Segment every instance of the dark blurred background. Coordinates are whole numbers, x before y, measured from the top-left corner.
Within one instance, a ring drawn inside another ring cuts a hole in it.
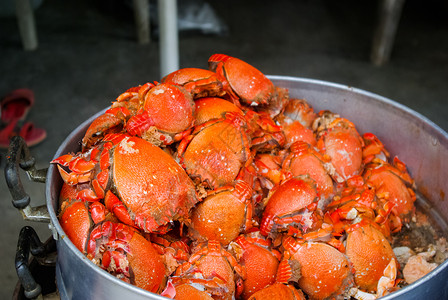
[[[384,96],[407,106],[428,118],[443,129],[448,130],[448,19],[448,2],[441,0],[418,1],[410,0],[404,2],[389,61],[379,66],[370,61],[375,29],[378,25],[380,1],[326,0],[266,1],[262,0],[228,1],[178,0],[179,45],[180,67],[194,67],[207,68],[208,57],[215,53],[223,53],[243,59],[266,74],[305,77],[338,83],[366,90]],[[67,135],[86,119],[107,106],[129,87],[160,79],[157,1],[150,1],[151,41],[147,44],[138,44],[132,0],[65,1],[49,0],[37,1],[34,15],[39,45],[35,51],[24,51],[12,0],[8,0],[0,8],[0,48],[0,97],[17,88],[27,87],[35,93],[35,103],[26,119],[46,130],[48,135],[44,141],[31,149],[39,168],[47,167],[54,154]],[[2,242],[0,265],[0,299],[9,299],[17,282],[14,260],[18,234],[23,225],[32,225],[38,232],[41,239],[46,240],[51,234],[46,224],[24,222],[19,212],[13,208],[7,186],[2,178],[0,185],[0,238]],[[44,184],[26,183],[33,205],[44,204]],[[3,173],[6,150],[1,150],[1,164]],[[8,1],[12,4],[12,12],[8,11]]]

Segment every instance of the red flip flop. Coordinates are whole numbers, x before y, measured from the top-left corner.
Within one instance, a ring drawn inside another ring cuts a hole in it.
[[[10,143],[10,139],[14,136],[19,135],[25,140],[26,144],[30,147],[38,144],[44,140],[47,135],[45,130],[41,128],[36,127],[30,122],[25,123],[20,130],[20,132],[16,132],[18,121],[17,119],[11,122],[4,128],[0,130],[0,148],[7,149]]]
[[[17,119],[20,120],[24,120],[29,110],[34,103],[34,94],[32,90],[24,88],[20,89],[16,89],[8,94],[2,99],[0,104],[1,114],[1,121],[7,124],[12,121]]]
[[[22,127],[20,131],[20,136],[23,137],[26,143],[29,147],[39,144],[41,142],[45,139],[47,135],[45,130],[44,129],[35,127],[33,123],[29,122],[26,122]]]

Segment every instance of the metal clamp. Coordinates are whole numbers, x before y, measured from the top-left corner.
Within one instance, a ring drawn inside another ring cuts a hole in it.
[[[20,210],[25,220],[44,222],[50,222],[48,211],[45,205],[34,207],[30,206],[30,197],[25,191],[20,176],[20,168],[25,171],[31,181],[45,183],[48,168],[38,170],[35,167],[35,158],[31,156],[28,146],[22,137],[18,136],[14,136],[11,140],[7,156],[7,161],[5,169],[5,176],[8,187],[13,199],[12,202],[15,207]]]
[[[36,258],[47,258],[46,255],[56,251],[55,243],[42,243],[34,229],[30,226],[26,226],[21,229],[19,236],[15,260],[15,268],[20,281],[24,289],[24,294],[27,298],[32,299],[39,297],[42,292],[42,288],[36,281],[33,276],[29,267],[29,252]],[[51,263],[55,263],[53,260]]]

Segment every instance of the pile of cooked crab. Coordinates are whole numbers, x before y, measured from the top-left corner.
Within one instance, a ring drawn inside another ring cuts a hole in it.
[[[256,68],[237,58],[215,53],[208,60],[209,69],[193,68],[180,69],[166,76],[159,82],[151,82],[125,90],[106,111],[92,122],[81,142],[83,148],[77,153],[69,153],[53,160],[64,182],[60,194],[59,220],[70,241],[96,265],[124,281],[157,294],[176,299],[316,299],[341,298],[374,299],[390,293],[430,272],[446,258],[446,241],[442,238],[429,245],[412,246],[406,230],[412,226],[431,228],[427,217],[415,209],[415,185],[404,162],[390,155],[385,146],[373,133],[360,134],[352,122],[331,111],[315,111],[305,99],[291,98],[287,89],[276,86]]]

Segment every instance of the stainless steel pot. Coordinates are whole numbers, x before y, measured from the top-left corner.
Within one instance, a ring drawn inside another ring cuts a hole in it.
[[[371,132],[377,135],[385,144],[391,155],[396,155],[407,164],[409,170],[417,185],[418,191],[423,197],[418,197],[418,205],[436,220],[445,234],[448,232],[448,208],[446,204],[448,192],[448,134],[426,118],[404,106],[378,95],[354,88],[332,83],[301,78],[278,76],[269,76],[274,84],[289,89],[291,97],[306,99],[316,111],[324,109],[336,112],[355,123],[360,133]],[[48,170],[46,181],[46,200],[54,237],[57,241],[58,254],[56,273],[58,287],[62,299],[165,299],[119,280],[96,266],[77,250],[62,230],[57,218],[58,197],[62,181],[56,168],[52,164]],[[424,298],[439,299],[448,299],[448,261],[445,261],[433,271],[414,283],[382,299],[420,299]],[[55,154],[55,158],[65,153],[79,151],[79,142],[90,123],[105,111],[101,111],[86,121],[67,137]]]

